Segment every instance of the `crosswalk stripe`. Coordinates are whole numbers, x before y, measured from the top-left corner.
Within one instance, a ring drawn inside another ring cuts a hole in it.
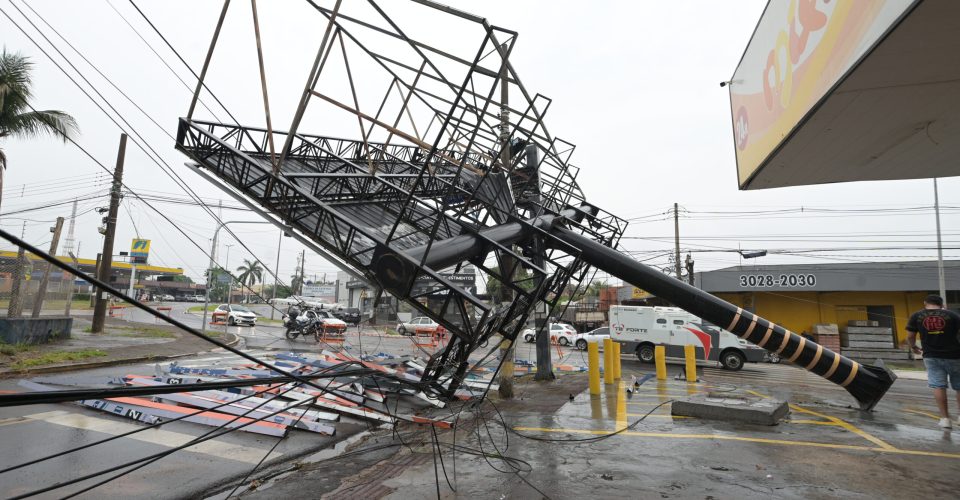
[[[143,428],[142,426],[114,420],[110,420],[66,411],[52,411],[24,416],[27,418],[62,426],[116,435]],[[258,464],[263,457],[266,451],[255,448],[231,444],[213,439],[189,447],[184,450],[213,456],[219,458],[254,464]],[[196,438],[196,436],[160,429],[147,429],[126,438],[171,448],[182,445]],[[282,456],[280,452],[271,452],[267,460]]]

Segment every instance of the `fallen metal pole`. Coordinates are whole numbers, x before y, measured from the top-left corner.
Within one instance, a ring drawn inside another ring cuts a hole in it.
[[[846,389],[859,402],[861,410],[870,410],[876,405],[897,377],[884,367],[860,364],[754,314],[636,261],[617,251],[558,224],[577,212],[571,209],[558,216],[544,216],[529,220],[529,224],[509,223],[478,231],[483,238],[468,233],[433,243],[424,264],[438,270],[463,260],[479,257],[488,252],[489,240],[505,246],[531,239],[535,228],[547,231],[558,240],[579,250],[581,259],[593,266],[666,300],[687,311],[721,327],[785,359]],[[378,277],[386,287],[398,289],[413,278],[400,262],[404,258],[419,261],[428,247],[420,246],[406,251],[403,257],[390,253],[382,255],[373,265]]]
[[[892,372],[882,367],[860,364],[767,320],[674,278],[639,263],[617,251],[565,228],[554,227],[551,233],[559,239],[579,249],[583,260],[610,274],[666,300],[771,352],[776,352],[788,361],[845,388],[860,404],[861,410],[871,410],[879,401],[897,378]]]

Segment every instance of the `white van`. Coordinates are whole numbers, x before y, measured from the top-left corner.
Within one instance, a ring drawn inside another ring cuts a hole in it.
[[[695,316],[679,308],[667,307],[611,306],[609,312],[611,339],[623,344],[622,352],[635,352],[641,362],[654,363],[654,349],[656,345],[664,345],[667,358],[684,358],[684,345],[691,344],[695,346],[697,360],[719,362],[725,369],[740,370],[745,362],[759,362],[763,360],[766,351],[714,325],[702,321]]]

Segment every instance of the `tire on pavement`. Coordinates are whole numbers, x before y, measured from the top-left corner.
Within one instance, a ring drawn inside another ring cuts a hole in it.
[[[723,368],[728,370],[735,371],[742,369],[745,361],[745,359],[743,355],[736,351],[728,351],[721,354],[720,362]]]
[[[587,348],[587,344],[586,340],[582,339],[581,339],[576,342],[576,345],[577,349],[582,350],[586,350]]]
[[[644,363],[653,363],[655,360],[655,347],[651,344],[643,344],[638,347],[636,352],[639,360]]]

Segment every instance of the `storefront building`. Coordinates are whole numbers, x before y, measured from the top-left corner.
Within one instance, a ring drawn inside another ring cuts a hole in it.
[[[902,342],[906,335],[905,326],[910,315],[923,307],[924,297],[939,290],[938,267],[936,261],[915,261],[909,262],[859,263],[842,263],[799,265],[739,266],[699,273],[695,277],[695,286],[799,333],[811,331],[815,323],[832,323],[844,328],[849,320],[877,320],[881,326],[892,328],[898,341]],[[944,269],[948,308],[957,309],[960,305],[960,261],[944,261]]]

